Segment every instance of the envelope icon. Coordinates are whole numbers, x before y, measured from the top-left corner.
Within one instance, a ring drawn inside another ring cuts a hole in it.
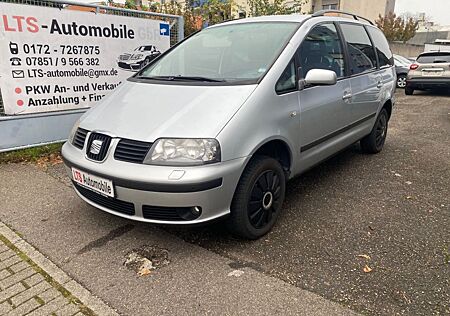
[[[25,78],[25,75],[24,70],[12,70],[12,77],[17,79],[20,78]]]

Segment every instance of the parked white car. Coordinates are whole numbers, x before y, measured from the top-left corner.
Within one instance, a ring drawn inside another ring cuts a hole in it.
[[[120,55],[117,62],[120,68],[128,70],[137,71],[141,69],[161,54],[157,47],[153,45],[142,46],[138,47],[129,53],[124,53]]]

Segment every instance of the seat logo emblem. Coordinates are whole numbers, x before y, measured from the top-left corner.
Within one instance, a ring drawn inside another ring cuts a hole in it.
[[[99,140],[93,140],[91,145],[90,148],[90,153],[94,155],[98,155],[99,154],[103,144],[103,141]]]

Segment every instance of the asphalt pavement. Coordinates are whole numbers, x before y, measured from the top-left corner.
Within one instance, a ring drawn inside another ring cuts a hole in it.
[[[371,315],[450,315],[450,93],[417,92],[412,96],[406,96],[399,89],[384,150],[379,155],[362,155],[358,144],[352,147],[300,177],[288,183],[284,212],[274,230],[265,238],[252,242],[235,241],[225,231],[217,232],[221,226],[191,230],[171,230],[186,240],[260,270],[296,286],[313,292],[363,313]]]
[[[273,231],[258,241],[243,241],[230,236],[219,221],[213,225],[194,228],[162,227],[125,220],[94,209],[79,199],[72,190],[61,165],[52,166],[45,170],[31,165],[0,165],[1,219],[81,284],[122,314],[130,315],[161,314],[247,314],[349,315],[355,312],[372,315],[450,315],[450,94],[421,93],[407,97],[399,90],[384,151],[377,155],[362,155],[358,144],[288,183],[284,211]],[[144,249],[159,249],[168,255],[168,263],[142,277],[123,264],[132,253],[140,253]]]

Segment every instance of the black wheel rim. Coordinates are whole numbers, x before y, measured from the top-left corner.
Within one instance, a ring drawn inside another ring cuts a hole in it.
[[[280,179],[274,170],[268,170],[261,174],[255,182],[252,189],[250,199],[248,205],[248,217],[251,225],[257,229],[261,229],[268,225],[272,221],[273,217],[280,207],[280,202],[282,190]]]
[[[376,130],[376,135],[375,133],[376,139],[376,145],[378,148],[382,146],[384,143],[386,137],[387,131],[387,119],[385,115],[381,115],[378,120]]]

